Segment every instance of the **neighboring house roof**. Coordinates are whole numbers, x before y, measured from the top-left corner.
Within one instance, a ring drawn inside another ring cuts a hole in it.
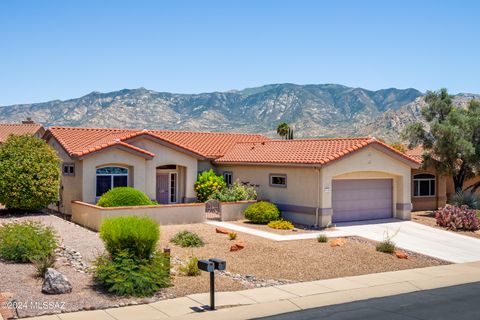
[[[343,157],[367,146],[373,145],[378,146],[396,156],[414,165],[420,164],[417,160],[402,153],[386,144],[381,142],[374,138],[368,137],[362,137],[360,138],[336,138],[314,139],[282,140],[271,140],[263,142],[253,143],[236,143],[226,154],[214,161],[218,163],[242,163],[265,164],[294,164],[317,165],[323,165]]]
[[[140,152],[150,157],[155,155],[151,152],[137,147],[129,143],[131,141],[142,136],[159,140],[161,142],[194,154],[201,158],[212,159],[220,157],[232,147],[236,142],[251,141],[265,141],[269,139],[262,135],[255,134],[200,132],[153,130],[94,128],[64,127],[53,126],[49,128],[45,136],[47,139],[49,135],[54,137],[62,146],[69,155],[73,157],[82,157],[95,152],[111,147],[119,147],[128,148],[136,152]]]
[[[0,123],[0,143],[5,142],[10,135],[22,135],[27,134],[34,135],[38,133],[43,134],[44,130],[42,125],[36,123],[24,124],[12,124]]]
[[[423,162],[423,156],[424,150],[422,146],[418,146],[414,148],[406,151],[404,153],[413,158],[419,162]]]

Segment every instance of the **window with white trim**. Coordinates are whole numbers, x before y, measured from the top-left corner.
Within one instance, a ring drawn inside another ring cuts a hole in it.
[[[436,192],[436,180],[434,175],[432,174],[423,173],[421,174],[417,174],[413,176],[413,186],[414,190],[413,191],[414,197],[431,197],[435,196]]]
[[[223,171],[223,176],[224,180],[227,185],[228,186],[232,185],[233,173],[228,171],[224,172]]]
[[[287,187],[287,175],[285,174],[270,174],[269,177],[269,185],[272,187]]]
[[[73,163],[63,163],[62,168],[62,172],[63,176],[75,176],[75,164]]]
[[[128,186],[128,168],[108,166],[110,167],[102,167],[96,169],[96,196],[100,197],[106,192],[115,187],[121,187]]]

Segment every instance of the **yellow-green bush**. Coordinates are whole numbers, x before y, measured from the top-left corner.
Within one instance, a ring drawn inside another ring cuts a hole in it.
[[[150,200],[150,199],[146,194],[141,191],[131,187],[115,187],[103,194],[97,203],[98,206],[103,207],[110,207],[133,206],[145,206],[158,204],[155,202]]]
[[[226,184],[222,176],[217,176],[211,168],[209,171],[205,171],[199,174],[196,182],[194,187],[196,192],[198,202],[205,202],[209,199],[212,194],[218,190],[220,190],[226,186]]]
[[[294,229],[294,225],[289,221],[283,220],[275,220],[268,223],[268,227],[275,229],[287,230],[291,230]]]
[[[269,202],[263,201],[255,203],[246,208],[244,212],[245,218],[254,223],[261,224],[266,224],[271,221],[278,220],[280,216],[280,212],[278,208],[275,204]]]

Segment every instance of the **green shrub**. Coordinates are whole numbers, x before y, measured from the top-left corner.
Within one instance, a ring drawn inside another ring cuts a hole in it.
[[[51,203],[58,201],[59,197],[60,179],[60,160],[57,155],[56,151],[51,148],[45,141],[29,135],[15,136],[11,135],[3,144],[0,144],[0,202],[6,207],[10,209],[31,210],[36,210],[47,207]]]
[[[209,171],[205,171],[199,174],[196,182],[194,187],[196,192],[198,202],[206,202],[209,198],[215,191],[220,190],[225,187],[226,184],[222,176],[217,176],[211,168]]]
[[[386,239],[376,245],[376,250],[380,252],[392,254],[395,251],[396,247],[395,243],[390,239]]]
[[[320,243],[327,243],[328,241],[328,237],[326,235],[322,234],[320,234],[319,236],[318,234],[317,241]]]
[[[280,212],[275,204],[264,201],[260,201],[249,206],[244,212],[245,218],[254,223],[261,224],[266,224],[271,221],[278,220],[280,216]]]
[[[0,226],[0,256],[4,259],[22,263],[29,262],[33,260],[48,256],[52,256],[57,245],[57,241],[55,232],[53,228],[44,226],[38,222],[28,221],[4,224]]]
[[[179,267],[179,270],[184,274],[187,276],[196,276],[200,275],[200,271],[198,267],[198,258],[194,256],[193,256],[187,261],[186,265],[182,266]]]
[[[480,209],[480,197],[478,194],[470,192],[465,192],[459,191],[455,193],[455,195],[450,199],[450,203],[454,205],[459,207],[464,206],[466,206],[471,209]]]
[[[237,237],[237,233],[235,232],[230,232],[229,231],[228,236],[230,240],[235,240]]]
[[[231,202],[249,200],[254,200],[257,198],[257,194],[255,188],[251,186],[246,186],[242,185],[237,182],[236,181],[233,185],[219,189],[215,190],[210,197],[210,199],[216,199],[222,202]]]
[[[33,264],[35,268],[36,272],[36,276],[39,277],[43,278],[48,268],[54,268],[55,266],[56,259],[54,255],[52,254],[53,255],[42,256],[35,258],[34,257],[31,261]]]
[[[185,230],[177,233],[172,237],[170,241],[173,243],[182,247],[200,247],[204,245],[204,244],[203,240],[196,234]]]
[[[158,252],[154,252],[150,259],[141,259],[132,255],[129,251],[125,250],[116,253],[114,257],[102,256],[98,257],[95,263],[96,268],[95,273],[95,280],[108,290],[107,291],[117,295],[128,296],[151,296],[161,289],[170,285],[170,281],[169,258],[163,254]]]
[[[98,206],[103,207],[111,207],[134,206],[144,206],[153,205],[157,204],[157,203],[149,199],[147,195],[142,192],[141,191],[131,187],[117,187],[111,189],[102,195],[97,204]]]
[[[279,220],[270,221],[268,224],[268,227],[275,229],[287,230],[291,230],[294,229],[294,225],[289,221],[286,221],[281,219]]]
[[[127,251],[132,255],[140,259],[147,259],[155,250],[156,245],[159,239],[160,233],[158,224],[152,219],[147,217],[125,216],[121,217],[109,218],[105,219],[100,228],[100,237],[104,242],[106,248],[111,255],[114,256],[122,251]]]

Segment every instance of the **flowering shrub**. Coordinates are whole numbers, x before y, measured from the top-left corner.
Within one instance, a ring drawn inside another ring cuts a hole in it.
[[[259,202],[255,203],[246,208],[244,212],[245,218],[253,223],[260,224],[267,224],[272,221],[280,219],[280,212],[278,208],[275,204],[264,201]]]
[[[207,201],[212,194],[218,190],[220,190],[225,187],[226,184],[222,176],[217,176],[211,168],[209,171],[205,171],[198,175],[197,180],[195,184],[195,190],[197,195],[197,199],[199,202],[203,202]]]
[[[284,220],[280,219],[281,220],[277,220],[271,221],[267,224],[269,228],[285,230],[290,230],[294,229],[294,225],[289,221]]]
[[[470,209],[466,205],[460,206],[446,205],[445,207],[435,212],[436,221],[439,226],[444,227],[450,230],[460,230],[473,231],[478,230],[480,225],[480,221],[477,216],[476,210]]]
[[[216,199],[222,202],[231,202],[247,200],[254,200],[257,198],[257,194],[255,188],[251,186],[246,186],[242,185],[236,182],[234,184],[228,187],[225,187],[221,189],[218,189],[211,194],[210,199]]]

